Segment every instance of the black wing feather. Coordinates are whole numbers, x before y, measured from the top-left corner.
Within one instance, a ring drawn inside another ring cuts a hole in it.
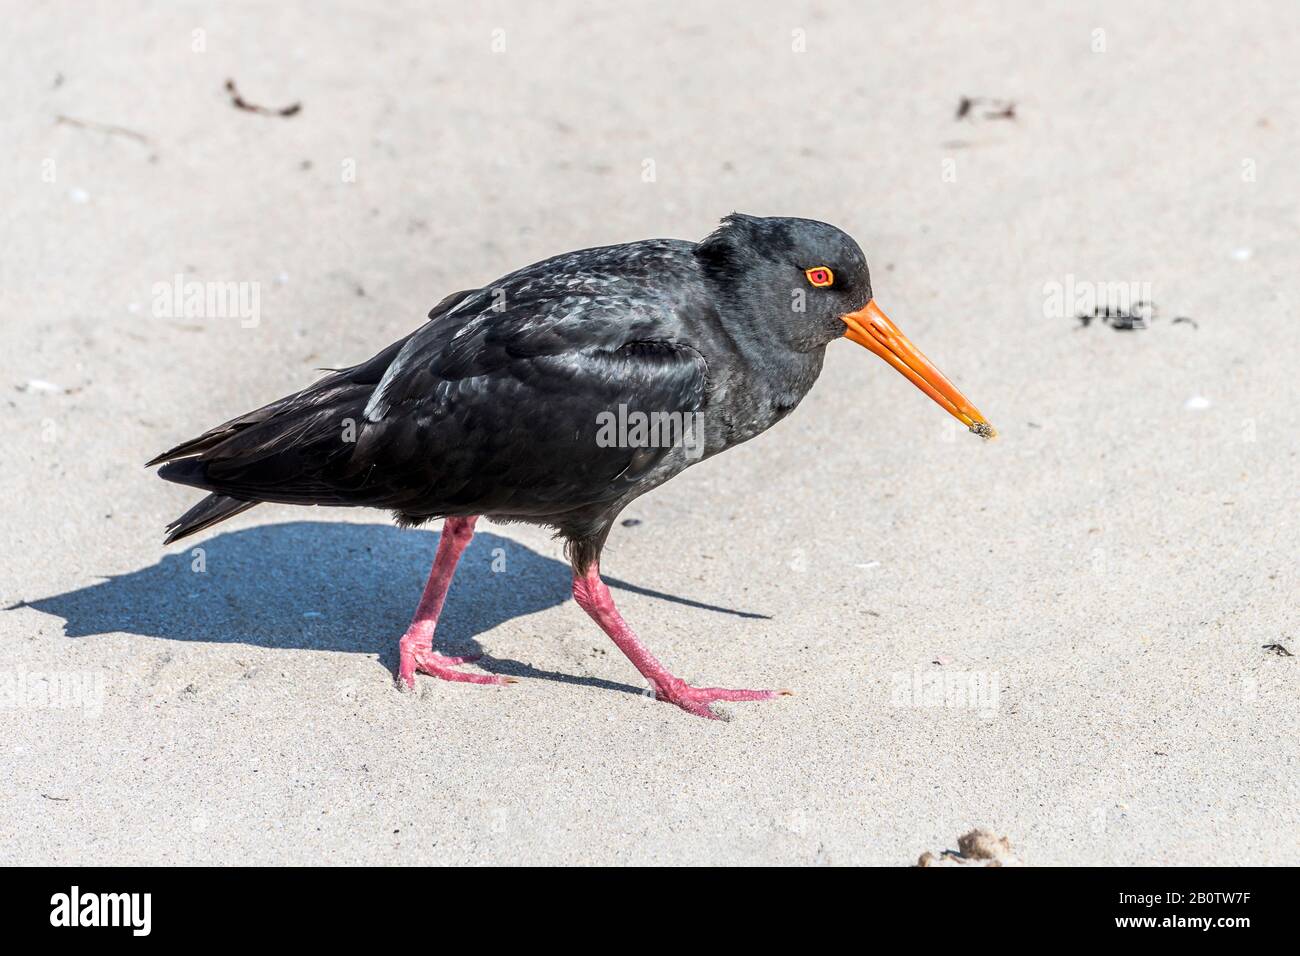
[[[711,307],[698,282],[690,244],[658,241],[567,254],[505,277],[489,288],[447,298],[419,330],[362,365],[333,374],[310,388],[227,423],[154,460],[191,456],[165,466],[160,475],[241,501],[363,505],[393,509],[411,519],[450,514],[550,515],[620,496],[667,451],[597,445],[600,412],[696,412],[704,406],[709,368],[683,332]]]

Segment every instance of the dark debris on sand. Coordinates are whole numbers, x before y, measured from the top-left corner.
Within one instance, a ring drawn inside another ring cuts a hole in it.
[[[232,105],[241,110],[262,115],[285,117],[292,117],[301,111],[302,105],[299,101],[278,109],[265,107],[248,102],[239,93],[233,79],[226,79],[225,88],[231,98]]]

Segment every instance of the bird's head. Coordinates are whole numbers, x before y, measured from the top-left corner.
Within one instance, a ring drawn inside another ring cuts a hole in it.
[[[842,336],[876,353],[978,436],[991,439],[997,433],[978,411],[877,306],[874,300],[867,262],[859,245],[839,228],[814,220],[781,217],[763,218],[734,213],[723,220],[719,228],[697,246],[697,257],[732,308],[771,329],[785,347],[808,352]]]

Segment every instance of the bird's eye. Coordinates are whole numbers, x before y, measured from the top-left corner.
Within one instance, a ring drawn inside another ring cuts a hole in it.
[[[833,271],[828,267],[824,266],[808,268],[805,273],[810,284],[815,287],[822,288],[831,286],[834,281]]]

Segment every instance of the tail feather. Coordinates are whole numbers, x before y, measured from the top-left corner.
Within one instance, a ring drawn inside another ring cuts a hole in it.
[[[168,544],[209,527],[267,500],[299,504],[347,504],[336,488],[322,483],[317,476],[321,467],[340,452],[338,420],[349,415],[359,420],[366,400],[406,343],[408,335],[359,365],[332,372],[309,387],[226,422],[172,448],[148,461],[147,467],[162,465],[158,475],[166,480],[213,492],[166,527]],[[431,320],[468,292],[446,297],[430,315]]]
[[[171,460],[198,454],[218,444],[230,434],[215,434],[214,430],[178,445],[158,455],[146,462],[145,467],[152,467],[162,464]]]
[[[171,461],[195,456],[215,448],[243,430],[268,420],[289,405],[296,396],[289,396],[217,426],[158,455],[146,463],[145,467],[151,467]]]
[[[255,506],[260,502],[240,500],[220,494],[214,493],[205,497],[197,504],[167,526],[167,533],[164,543],[168,544],[214,525]]]

